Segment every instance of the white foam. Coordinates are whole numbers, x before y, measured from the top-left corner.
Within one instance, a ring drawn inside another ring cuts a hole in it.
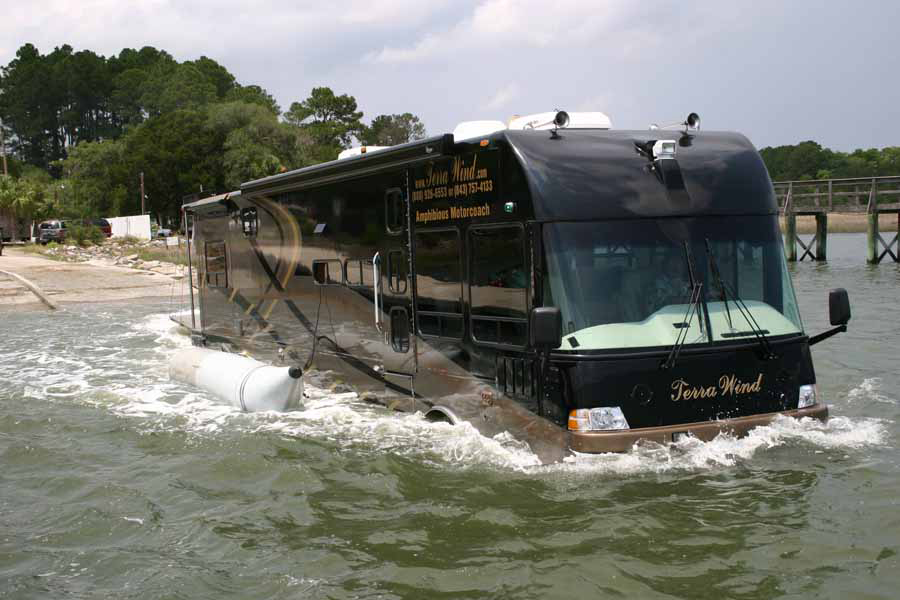
[[[137,332],[155,334],[158,342],[166,352],[168,348],[179,348],[191,345],[189,330],[173,321],[172,317],[176,318],[190,315],[190,308],[173,314],[152,314],[133,324],[132,329]]]
[[[826,423],[810,419],[778,418],[768,426],[756,428],[743,438],[722,435],[707,443],[689,437],[673,445],[642,444],[626,454],[575,455],[558,465],[543,466],[528,446],[506,434],[486,438],[468,423],[456,426],[429,422],[419,414],[398,413],[363,402],[355,393],[325,390],[326,373],[306,378],[304,410],[287,413],[244,413],[197,390],[169,381],[166,368],[169,355],[177,348],[191,344],[185,329],[172,322],[167,314],[149,315],[134,324],[124,336],[153,336],[154,347],[117,351],[115,359],[82,359],[66,353],[35,352],[22,375],[27,396],[68,401],[77,396],[124,418],[142,419],[140,427],[156,430],[181,430],[201,436],[228,433],[269,434],[321,440],[359,452],[390,453],[445,466],[467,468],[478,466],[531,473],[626,474],[723,469],[752,459],[758,454],[785,446],[807,448],[813,452],[862,449],[884,444],[888,436],[886,424],[878,419],[833,417]],[[877,379],[867,379],[848,394],[848,400],[882,397]],[[100,373],[110,374],[112,369],[122,369],[122,376],[106,377],[107,384],[95,384]]]
[[[870,400],[882,403],[897,405],[897,400],[886,395],[881,392],[882,386],[882,382],[881,378],[866,378],[857,386],[849,391],[847,395],[848,402],[864,401]]]
[[[690,437],[668,446],[653,443],[641,444],[629,453],[593,455],[578,454],[567,460],[559,469],[569,471],[624,474],[703,470],[720,467],[730,467],[749,460],[757,453],[787,445],[805,445],[814,450],[829,449],[858,449],[885,444],[888,434],[886,424],[880,419],[852,419],[845,417],[832,417],[826,422],[808,418],[801,419],[779,416],[771,424],[753,429],[746,436],[738,438],[727,434],[721,434],[707,443]]]

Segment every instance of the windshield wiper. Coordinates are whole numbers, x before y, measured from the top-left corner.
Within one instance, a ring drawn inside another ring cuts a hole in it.
[[[700,308],[702,285],[697,279],[694,271],[693,262],[688,243],[685,240],[683,247],[688,269],[688,274],[691,286],[691,295],[683,322],[676,325],[678,332],[675,343],[665,361],[660,364],[660,369],[670,369],[674,367],[682,347],[687,339],[691,321],[696,313],[701,334],[704,334],[703,317]]]
[[[713,252],[708,237],[705,241],[711,272],[720,290],[721,298],[724,303],[728,325],[731,330],[731,335],[723,334],[723,337],[738,337],[746,332],[735,332],[728,304],[728,297],[730,294],[735,305],[749,326],[753,335],[757,338],[763,350],[765,360],[777,358],[766,336],[767,331],[761,328],[744,302],[730,287],[720,274],[715,256]]]

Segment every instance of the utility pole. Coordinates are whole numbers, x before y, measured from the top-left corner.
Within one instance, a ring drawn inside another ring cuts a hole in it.
[[[6,176],[8,175],[7,161],[6,155],[5,142],[3,122],[0,118],[0,154],[2,154],[3,175]]]
[[[141,215],[145,214],[145,201],[144,178],[144,173],[140,171],[140,182],[141,204]]]

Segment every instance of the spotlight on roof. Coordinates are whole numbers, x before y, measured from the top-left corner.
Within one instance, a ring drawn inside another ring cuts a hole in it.
[[[685,127],[689,129],[700,130],[700,118],[697,113],[691,112],[687,117],[684,123]]]
[[[567,127],[570,121],[569,114],[565,111],[558,111],[554,118],[553,123],[556,128],[563,128]]]

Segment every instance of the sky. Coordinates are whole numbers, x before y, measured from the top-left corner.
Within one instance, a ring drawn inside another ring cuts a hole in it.
[[[692,2],[617,0],[347,0],[320,1],[146,0],[31,0],[0,7],[0,65],[7,65],[22,44],[31,42],[44,54],[63,44],[107,55],[147,45],[166,50],[181,62],[207,56],[224,65],[243,85],[258,84],[273,94],[283,109],[308,96],[312,87],[325,86],[356,97],[366,121],[379,114],[412,112],[421,118],[431,136],[450,131],[463,120],[498,119],[550,110],[603,111],[616,129],[645,129],[649,124],[681,122],[690,111],[701,115],[703,129],[742,131],[759,147],[795,143],[810,139],[837,150],[900,145],[900,4],[897,0]]]

